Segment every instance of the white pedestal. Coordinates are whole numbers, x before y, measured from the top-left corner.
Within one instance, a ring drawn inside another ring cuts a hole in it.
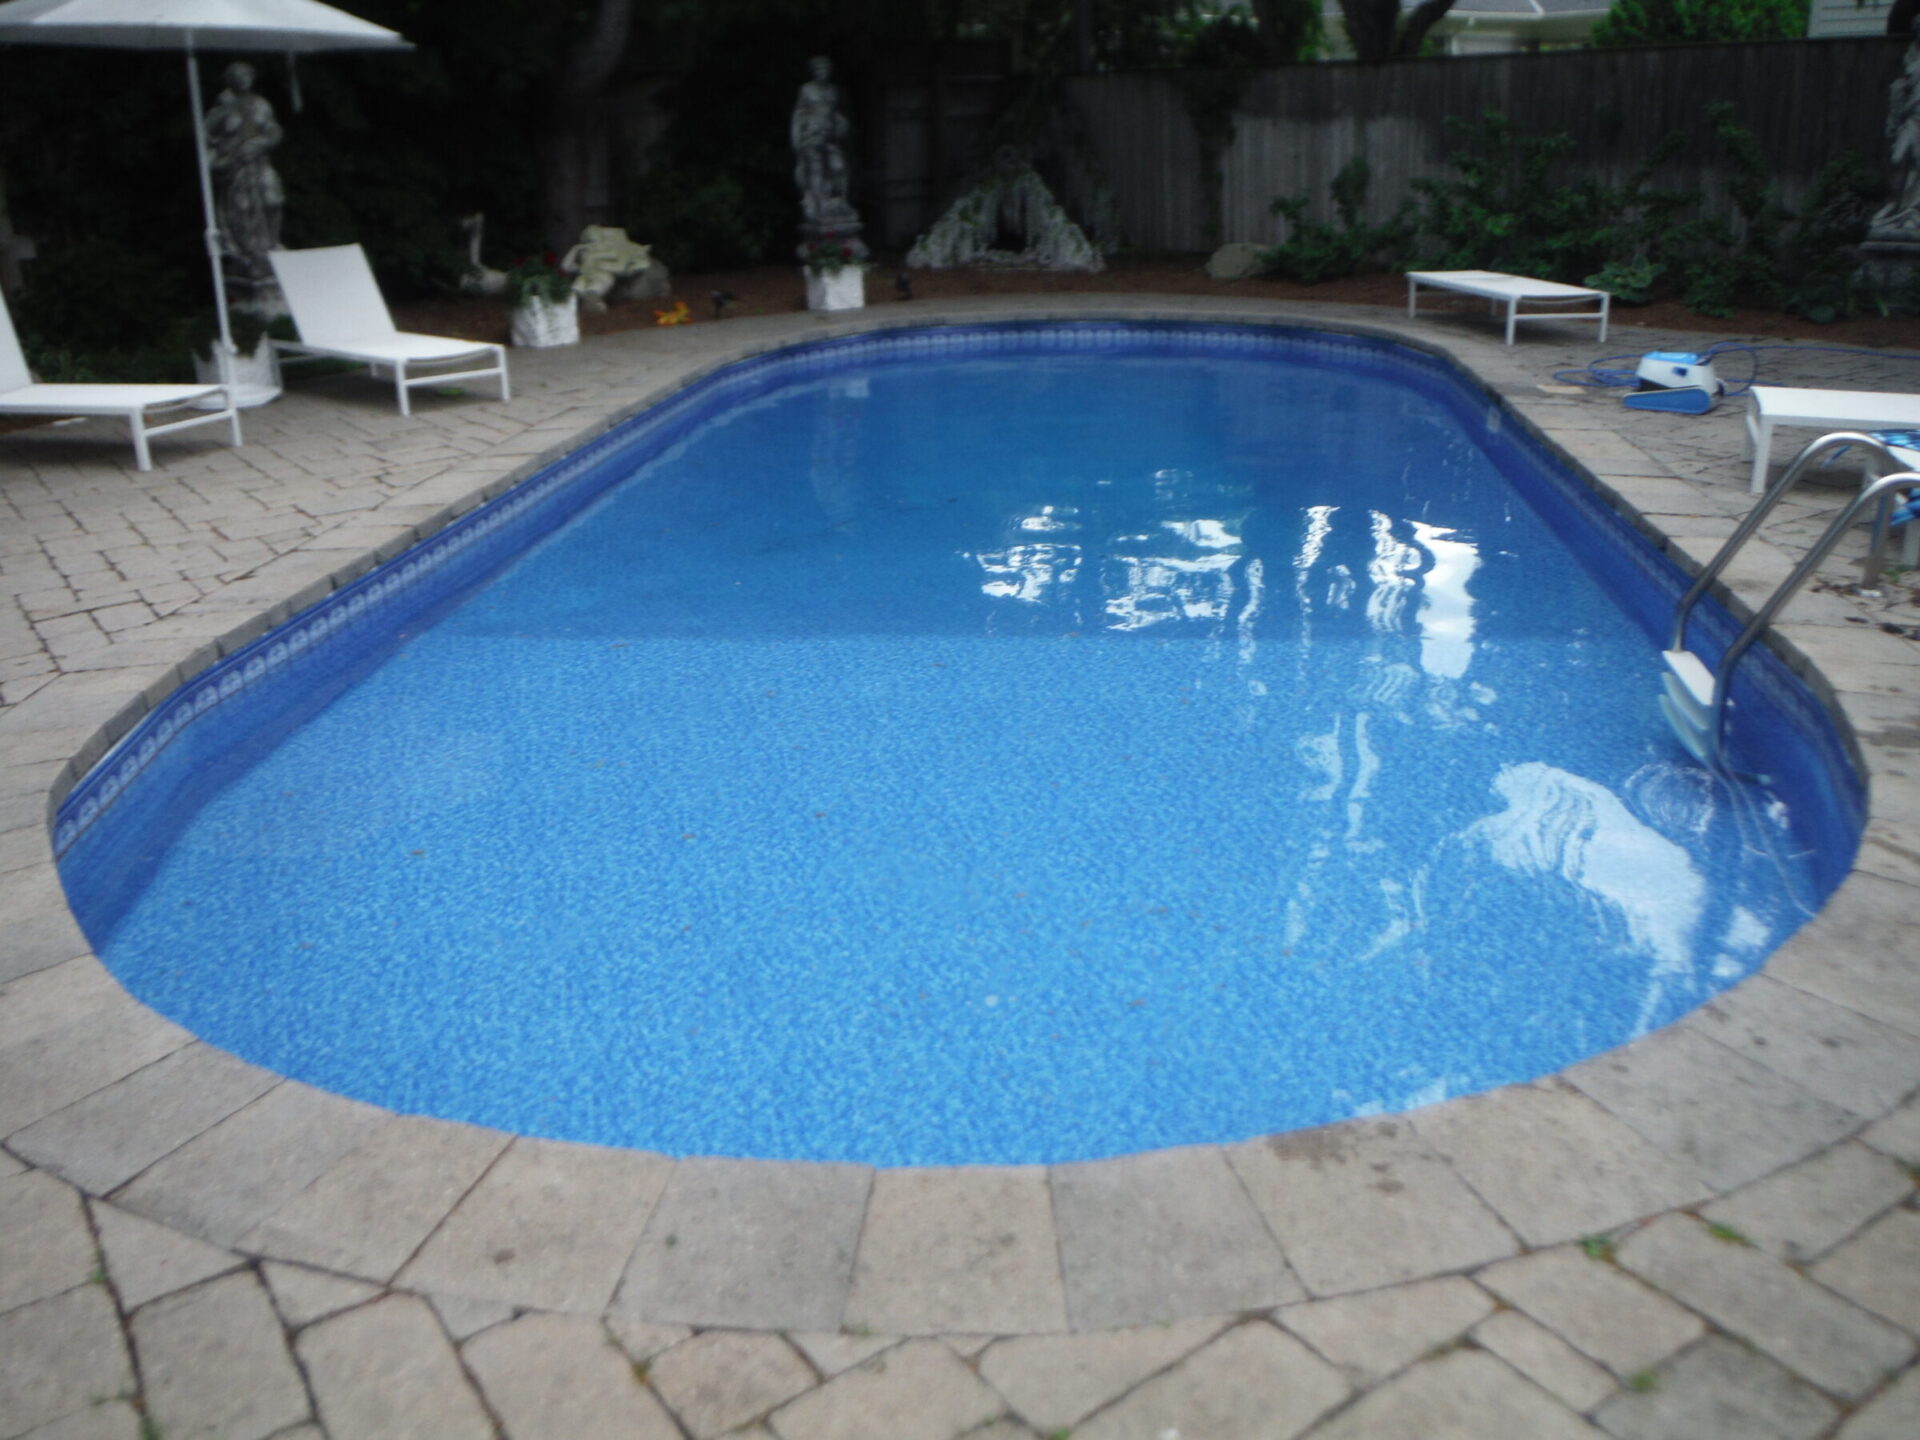
[[[825,272],[802,268],[806,283],[808,309],[817,312],[831,312],[864,308],[864,266],[848,265],[835,272]]]
[[[555,302],[535,298],[515,306],[511,316],[511,342],[515,347],[544,348],[578,343],[580,336],[578,316],[578,296],[570,294],[565,301]]]
[[[271,341],[263,339],[252,354],[238,353],[233,359],[233,398],[235,407],[241,409],[255,408],[276,399],[282,392],[277,353],[273,350]],[[196,379],[203,384],[220,383],[221,375],[216,359],[210,354],[193,356]],[[212,411],[224,408],[217,399],[194,402],[193,408]]]

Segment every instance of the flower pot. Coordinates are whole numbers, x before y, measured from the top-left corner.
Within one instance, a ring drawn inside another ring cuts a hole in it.
[[[270,339],[262,337],[252,353],[236,353],[232,360],[232,381],[236,408],[251,408],[275,399],[283,392],[277,357]],[[214,349],[192,356],[196,378],[202,384],[221,383],[221,370]],[[223,407],[216,401],[197,402],[195,408],[218,409]]]
[[[580,336],[578,314],[578,296],[570,294],[565,300],[557,302],[535,297],[516,304],[511,317],[511,343],[517,347],[543,348],[578,343]]]
[[[848,264],[835,272],[803,269],[807,290],[807,309],[818,312],[829,312],[864,308],[864,266]]]

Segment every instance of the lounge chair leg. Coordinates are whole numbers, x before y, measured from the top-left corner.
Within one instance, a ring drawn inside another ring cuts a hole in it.
[[[406,369],[404,361],[396,364],[394,368],[395,380],[400,412],[403,416],[410,416],[410,398],[406,381]]]
[[[499,368],[499,382],[500,398],[503,403],[511,399],[511,394],[506,355],[503,348],[495,346],[495,358]]]
[[[146,473],[152,469],[148,440],[143,423],[143,417],[139,412],[128,416],[132,442],[138,470]]]

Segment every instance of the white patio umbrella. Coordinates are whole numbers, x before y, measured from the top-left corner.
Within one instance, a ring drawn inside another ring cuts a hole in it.
[[[221,262],[221,246],[196,55],[198,51],[304,53],[355,50],[400,50],[413,48],[401,35],[314,0],[10,0],[0,5],[0,43],[89,46],[124,49],[178,50],[185,55],[206,233],[220,334],[219,357],[223,381],[231,382],[234,347]]]

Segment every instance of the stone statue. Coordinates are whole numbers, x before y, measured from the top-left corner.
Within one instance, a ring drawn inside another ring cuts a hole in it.
[[[234,62],[224,72],[226,87],[205,117],[210,163],[216,188],[218,222],[223,250],[235,278],[255,284],[270,284],[272,275],[268,252],[279,247],[284,190],[268,156],[284,137],[270,104],[254,91],[255,71],[247,62]]]
[[[838,90],[831,80],[831,62],[823,56],[810,60],[811,79],[801,86],[790,122],[790,137],[795,156],[795,177],[800,193],[804,223],[824,230],[859,221],[848,200],[849,167],[842,145],[850,130],[845,116],[838,110]]]
[[[608,296],[619,287],[619,298],[667,298],[670,292],[670,276],[665,266],[651,258],[651,247],[633,242],[622,227],[588,225],[583,229],[581,241],[570,249],[560,262],[560,269],[574,276],[573,288],[585,308],[592,311],[606,311]]]
[[[1920,38],[1909,45],[1902,73],[1890,87],[1887,132],[1890,144],[1894,194],[1870,222],[1869,239],[1876,241],[1920,242]]]

